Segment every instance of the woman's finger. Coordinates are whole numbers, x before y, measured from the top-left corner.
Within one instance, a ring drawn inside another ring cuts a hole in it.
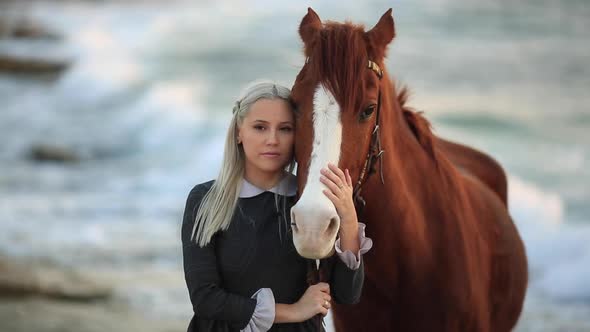
[[[339,202],[339,198],[329,190],[323,190],[323,192],[334,205],[337,205]]]
[[[342,181],[343,184],[346,184],[346,180],[344,172],[339,168],[335,165],[331,163],[329,163],[328,166],[330,170],[336,174],[338,178]]]
[[[332,171],[332,170],[328,168],[325,168],[322,170],[322,174],[332,181],[339,188],[344,185],[343,181],[339,178],[337,174]]]
[[[316,284],[320,291],[330,293],[330,284],[325,282],[321,282],[317,284]]]
[[[344,180],[337,176],[339,175],[335,173],[331,170],[326,168],[323,170],[325,170],[322,174],[328,178],[334,183],[339,190],[336,193],[341,190],[346,186],[346,179],[344,179]]]
[[[325,176],[321,176],[320,181],[328,187],[333,194],[338,195],[336,194],[340,192],[338,185],[335,183],[330,179]]]

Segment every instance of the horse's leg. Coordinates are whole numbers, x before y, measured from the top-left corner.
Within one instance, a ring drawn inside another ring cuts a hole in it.
[[[490,156],[473,148],[437,137],[435,141],[435,147],[442,151],[449,160],[461,171],[467,172],[479,179],[500,197],[505,206],[507,206],[507,177],[501,165],[494,159]]]

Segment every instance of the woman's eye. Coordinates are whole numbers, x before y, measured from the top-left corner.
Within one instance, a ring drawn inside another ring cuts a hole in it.
[[[266,128],[263,126],[259,125],[255,125],[254,128],[255,130],[260,131],[264,130]]]
[[[281,130],[286,132],[290,132],[294,129],[290,127],[284,127],[282,128],[281,129]]]

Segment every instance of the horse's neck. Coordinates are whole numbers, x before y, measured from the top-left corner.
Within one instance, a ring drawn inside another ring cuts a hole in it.
[[[474,289],[470,279],[466,282],[464,277],[472,275],[475,264],[473,250],[480,250],[481,244],[475,242],[476,226],[463,216],[469,215],[470,204],[466,204],[467,192],[456,170],[444,156],[435,151],[434,159],[418,142],[410,129],[406,125],[403,115],[399,109],[387,108],[380,126],[382,147],[384,151],[382,168],[377,164],[377,173],[370,177],[363,188],[363,195],[366,201],[365,213],[358,219],[367,222],[366,232],[374,244],[371,255],[367,255],[366,262],[367,279],[384,294],[391,294],[390,301],[397,301],[400,295],[406,294],[409,279],[416,288],[411,289],[426,292],[444,289]],[[431,278],[434,273],[445,275],[443,279]],[[379,175],[383,171],[383,184]],[[470,237],[462,236],[471,233]],[[450,261],[454,264],[444,264]]]
[[[432,184],[439,181],[436,165],[418,142],[406,124],[404,118],[399,109],[393,109],[391,104],[384,112],[380,128],[382,147],[384,151],[382,164],[377,163],[376,168],[377,172],[370,177],[363,190],[366,202],[365,215],[359,219],[367,218],[368,227],[376,240],[383,243],[376,247],[378,251],[383,249],[386,258],[392,252],[399,252],[399,248],[411,248],[411,252],[400,254],[399,259],[405,259],[410,264],[414,264],[408,269],[417,270],[423,270],[422,263],[428,265],[433,251],[428,232],[427,221],[433,212],[425,209],[436,196],[442,194],[434,189]],[[383,172],[384,183],[381,183],[380,172]]]
[[[438,160],[441,156],[434,150],[435,156],[431,155],[419,141],[406,120],[396,96],[387,96],[388,102],[384,105],[386,109],[380,122],[380,136],[384,152],[382,165],[383,169],[378,168],[382,166],[377,164],[377,171],[384,174],[385,185],[381,189],[377,189],[379,196],[390,200],[392,209],[396,204],[398,209],[407,205],[410,201],[423,205],[434,199],[436,201],[438,195],[445,196],[443,192],[433,192],[433,188],[447,185],[449,180],[453,181],[454,174],[445,160]],[[420,133],[425,136],[431,135],[429,133]],[[374,185],[379,186],[380,182],[374,182]]]

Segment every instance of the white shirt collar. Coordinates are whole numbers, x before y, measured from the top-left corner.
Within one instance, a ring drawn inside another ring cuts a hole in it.
[[[256,196],[266,191],[285,196],[292,196],[296,195],[297,189],[297,185],[296,176],[289,172],[278,184],[271,188],[267,190],[262,189],[252,184],[245,179],[243,179],[241,189],[239,195],[240,198],[247,198]]]

